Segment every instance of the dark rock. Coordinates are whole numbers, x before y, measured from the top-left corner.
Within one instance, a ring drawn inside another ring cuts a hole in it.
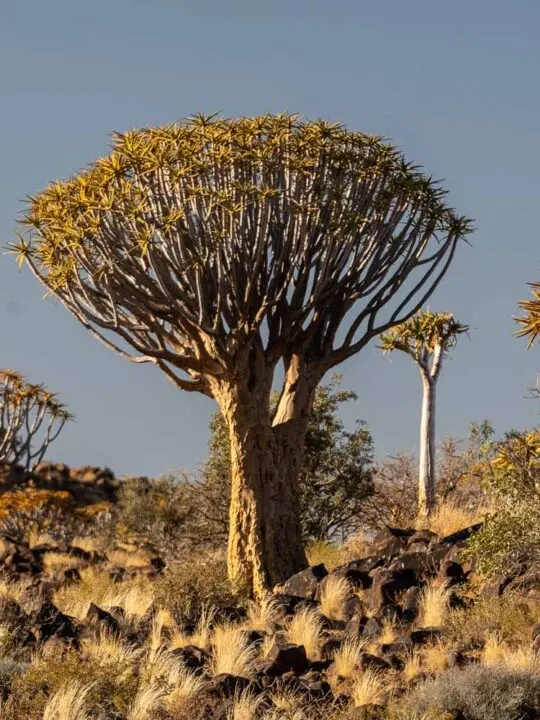
[[[412,571],[417,574],[424,574],[428,569],[428,555],[425,550],[420,552],[407,552],[400,555],[391,563],[389,570],[392,571]]]
[[[447,558],[442,561],[438,575],[441,579],[447,581],[447,584],[453,585],[465,582],[466,578],[462,565]]]
[[[332,664],[332,659],[328,658],[322,660],[312,661],[310,665],[312,671],[320,673],[326,672]]]
[[[391,664],[385,660],[375,655],[366,652],[362,652],[360,658],[360,665],[361,669],[366,669],[370,668],[376,670],[387,670],[391,669]]]
[[[362,634],[364,637],[373,638],[377,637],[381,634],[383,627],[383,622],[374,617],[368,619],[363,629]]]
[[[198,671],[202,671],[205,666],[208,656],[204,650],[192,645],[188,645],[184,647],[172,650],[171,654],[179,660],[184,666],[190,670],[198,672]]]
[[[412,639],[408,636],[403,637],[398,639],[391,643],[385,643],[380,646],[380,650],[383,655],[401,655],[408,654],[411,652],[413,645]]]
[[[293,614],[298,605],[304,600],[304,598],[286,593],[277,593],[272,596],[276,606],[276,611],[283,617]]]
[[[410,637],[414,645],[418,645],[425,644],[437,640],[441,637],[442,633],[441,628],[431,627],[422,628],[411,631]]]
[[[313,566],[309,567],[302,571],[294,575],[282,584],[279,588],[279,592],[291,595],[313,600],[316,594],[319,582],[328,575],[328,572],[323,564]]]
[[[420,586],[411,586],[405,593],[402,599],[403,621],[409,623],[415,620],[418,616],[421,590]]]
[[[332,659],[336,651],[340,648],[343,643],[343,640],[338,638],[329,638],[324,641],[321,647],[321,654],[324,659]]]
[[[108,632],[118,633],[120,629],[120,626],[118,621],[111,613],[104,610],[94,603],[90,603],[86,616],[86,620],[93,624],[97,624],[103,626]]]
[[[349,562],[334,569],[331,574],[340,577],[345,577],[354,587],[358,588],[367,589],[371,587],[372,583],[370,572],[384,563],[384,558],[379,556],[372,556],[364,559]]]
[[[383,606],[396,603],[399,593],[409,588],[418,584],[417,574],[412,570],[386,570],[379,568],[373,573],[373,585],[369,594],[369,603],[370,607],[374,612],[378,612]]]
[[[309,667],[309,662],[304,647],[291,644],[284,645],[274,642],[267,654],[264,662],[265,666],[264,671],[266,675],[275,676],[279,676],[290,671],[299,674],[305,673]]]
[[[356,614],[349,620],[345,628],[345,635],[350,638],[354,638],[358,637],[363,634],[364,629],[369,619],[368,617],[362,614]]]
[[[214,676],[214,677],[203,686],[203,691],[212,696],[231,698],[245,690],[252,684],[247,678],[224,673]]]
[[[453,545],[468,540],[471,536],[482,528],[483,524],[480,522],[451,534],[451,535],[442,538],[440,542],[447,545]]]
[[[459,650],[451,650],[447,653],[448,665],[450,667],[462,667],[470,663],[470,659]]]
[[[67,639],[77,643],[81,628],[75,619],[66,615],[50,602],[44,602],[37,612],[32,617],[32,632],[37,642],[43,642],[53,636]]]
[[[408,539],[407,543],[409,547],[414,544],[419,543],[423,543],[428,544],[437,538],[437,534],[429,530],[425,529],[423,530],[419,530],[413,533]]]

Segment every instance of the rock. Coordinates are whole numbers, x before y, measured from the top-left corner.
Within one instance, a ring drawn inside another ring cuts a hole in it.
[[[466,656],[459,650],[451,650],[447,652],[448,667],[462,667],[469,663],[470,659]]]
[[[86,616],[86,620],[93,624],[101,626],[108,631],[114,633],[118,633],[120,629],[120,625],[118,621],[111,613],[104,610],[94,603],[90,603]]]
[[[452,545],[466,541],[475,533],[481,529],[484,524],[480,522],[451,534],[441,539],[440,542],[447,545]]]
[[[340,577],[345,577],[354,587],[359,588],[366,589],[370,588],[372,584],[371,571],[383,564],[384,558],[377,556],[370,556],[370,557],[349,562],[334,569],[331,574]]]
[[[389,568],[390,572],[397,571],[412,571],[418,575],[424,574],[428,569],[428,553],[424,550],[419,552],[407,552],[400,555],[393,561]]]
[[[192,645],[188,645],[184,647],[172,650],[171,654],[181,662],[187,669],[198,672],[203,670],[207,661],[208,656],[204,650]]]
[[[293,614],[296,608],[304,599],[304,598],[286,593],[275,593],[273,596],[273,600],[275,604],[277,613],[281,615],[282,618]]]
[[[392,528],[387,526],[376,535],[373,540],[372,545],[375,555],[388,559],[393,557],[398,554],[406,546],[408,538],[414,533],[414,530],[404,530],[396,528]]]
[[[363,614],[358,613],[353,616],[347,623],[345,630],[345,635],[349,638],[356,638],[361,636],[367,623],[369,618]]]
[[[246,678],[225,673],[222,673],[215,676],[203,686],[203,691],[212,696],[219,697],[231,698],[245,690],[251,685],[250,680]],[[252,691],[255,688],[251,687]]]
[[[414,621],[418,616],[421,592],[421,588],[418,586],[411,586],[405,593],[402,599],[402,606],[403,612],[402,617],[404,622],[409,623]]]
[[[275,592],[282,592],[286,594],[312,600],[314,599],[316,594],[319,582],[329,574],[324,564],[321,564],[309,567],[302,571],[294,575],[282,584],[278,589],[274,589]]]
[[[441,637],[442,633],[441,628],[431,627],[422,628],[411,631],[410,636],[413,644],[418,645],[425,644],[437,640]]]
[[[466,578],[463,568],[461,564],[446,558],[442,562],[437,576],[448,583],[446,584],[453,585],[465,582]]]
[[[305,673],[309,667],[309,662],[304,647],[300,645],[295,645],[291,644],[281,645],[274,641],[268,652],[264,661],[264,674],[276,677],[284,674],[290,671],[299,674]]]
[[[373,585],[369,594],[369,606],[376,614],[384,605],[394,604],[397,599],[398,593],[418,584],[417,575],[413,570],[386,570],[379,568],[373,572]]]
[[[370,617],[367,621],[363,629],[362,634],[365,637],[369,638],[373,638],[377,637],[382,633],[383,623],[375,617]]]
[[[385,660],[375,655],[366,652],[362,652],[360,656],[360,667],[364,670],[369,668],[375,670],[387,670],[391,669],[391,664]]]
[[[414,544],[421,543],[426,545],[430,543],[437,538],[437,534],[429,530],[425,529],[423,530],[419,530],[415,532],[408,538],[407,543],[409,547]]]
[[[32,617],[32,627],[31,631],[37,642],[43,642],[53,636],[56,636],[70,640],[77,645],[80,632],[80,627],[75,619],[66,615],[50,602],[46,601]]]
[[[409,654],[412,650],[413,644],[412,640],[409,636],[405,636],[398,639],[391,643],[385,643],[380,646],[380,650],[383,655],[402,655]]]

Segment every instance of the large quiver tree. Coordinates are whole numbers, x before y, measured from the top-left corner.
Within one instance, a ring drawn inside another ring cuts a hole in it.
[[[114,135],[112,152],[67,182],[54,183],[31,201],[25,222],[31,230],[14,248],[38,277],[97,338],[133,362],[153,362],[181,389],[201,392],[215,398],[230,430],[232,463],[229,570],[233,583],[257,593],[303,567],[306,561],[301,542],[296,479],[303,450],[303,442],[315,389],[326,372],[360,350],[374,336],[408,317],[429,297],[448,267],[458,242],[469,230],[469,222],[444,205],[444,192],[405,160],[397,150],[379,139],[323,122],[301,122],[297,116],[279,115],[233,120],[199,116],[178,124]],[[281,361],[285,378],[276,411],[270,418],[269,401],[275,369]]]

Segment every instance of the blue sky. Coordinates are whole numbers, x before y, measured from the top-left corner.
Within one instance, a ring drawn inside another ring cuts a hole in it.
[[[0,11],[0,244],[10,242],[25,194],[37,192],[52,179],[65,177],[106,152],[111,131],[167,122],[198,112],[219,112],[233,116],[286,110],[346,123],[350,128],[389,136],[413,160],[444,181],[454,207],[477,220],[471,247],[463,246],[442,286],[430,302],[431,309],[449,310],[472,327],[443,369],[439,391],[438,435],[465,436],[469,421],[490,418],[498,431],[534,425],[537,420],[535,402],[524,398],[539,369],[539,350],[526,351],[525,342],[514,338],[516,303],[527,295],[526,282],[539,278],[540,96],[538,89],[540,6],[537,0],[377,0],[271,0],[92,0],[5,0]],[[58,303],[42,299],[43,291],[26,269],[19,274],[11,256],[0,257],[0,329],[2,340],[0,365],[19,369],[35,382],[46,382],[78,415],[51,449],[51,458],[74,465],[108,465],[119,474],[157,474],[175,468],[194,468],[206,457],[207,422],[214,407],[210,399],[176,390],[156,369],[130,365],[100,345]],[[345,411],[345,419],[364,418],[373,432],[378,455],[417,446],[421,386],[416,368],[405,355],[388,360],[371,346],[343,366],[344,386],[356,389],[360,400]]]

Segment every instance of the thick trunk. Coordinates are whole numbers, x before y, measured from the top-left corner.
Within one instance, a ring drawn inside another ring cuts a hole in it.
[[[216,397],[229,428],[232,478],[228,554],[229,577],[236,588],[259,597],[271,587],[307,566],[302,542],[297,484],[298,473],[303,451],[305,431],[304,423],[292,423],[286,430],[284,425],[271,427],[268,404],[270,388],[263,384],[255,390],[233,385],[222,389]]]
[[[418,504],[419,516],[427,517],[432,512],[435,502],[435,418],[436,384],[434,379],[429,376],[426,372],[422,372],[423,390],[423,396],[420,437],[419,483]]]

